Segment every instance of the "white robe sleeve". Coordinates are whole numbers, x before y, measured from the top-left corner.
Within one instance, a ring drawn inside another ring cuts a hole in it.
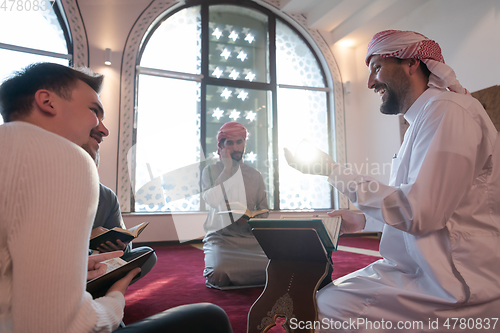
[[[389,225],[414,235],[424,235],[443,228],[463,197],[471,187],[476,176],[485,160],[477,160],[478,148],[482,136],[480,127],[467,112],[451,103],[437,101],[432,103],[432,116],[419,125],[418,134],[413,143],[411,159],[409,165],[408,183],[397,186],[387,186],[370,177],[360,175],[341,166],[329,176],[329,182],[348,197],[362,212]]]

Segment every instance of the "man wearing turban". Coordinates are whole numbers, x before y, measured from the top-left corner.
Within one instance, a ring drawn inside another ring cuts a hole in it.
[[[320,319],[329,324],[321,326],[325,332],[340,326],[345,331],[364,332],[394,332],[399,321],[414,323],[411,329],[416,332],[460,331],[460,323],[473,321],[475,330],[488,325],[492,330],[500,305],[500,238],[499,180],[500,155],[496,129],[483,108],[459,83],[453,70],[445,64],[438,44],[416,32],[388,30],[377,33],[369,44],[365,61],[369,69],[368,88],[379,94],[382,102],[380,111],[385,114],[403,114],[410,125],[400,149],[393,159],[389,185],[385,185],[370,177],[361,175],[336,163],[326,154],[320,151],[321,174],[328,176],[328,181],[351,200],[363,213],[357,213],[341,210],[329,214],[343,218],[343,232],[362,231],[368,218],[385,224],[380,245],[382,259],[360,270],[338,279],[318,292],[317,296]],[[299,163],[289,151],[285,151],[289,164],[300,170],[315,170]],[[351,319],[360,325],[340,325]]]
[[[242,162],[246,144],[247,130],[242,124],[235,122],[228,122],[221,127],[217,135],[219,162],[204,168],[202,175],[202,197],[209,206],[209,212],[204,227],[207,234],[204,239],[205,266],[204,273],[207,287],[222,289],[229,289],[244,286],[261,285],[265,284],[265,270],[269,260],[253,235],[250,227],[241,214],[234,214],[220,213],[225,211],[239,209],[255,211],[268,209],[267,195],[263,178],[259,171]],[[257,217],[267,217],[268,213],[263,213]]]

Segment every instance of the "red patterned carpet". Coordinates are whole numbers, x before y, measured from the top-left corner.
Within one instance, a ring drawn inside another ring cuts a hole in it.
[[[255,288],[226,291],[221,291],[207,288],[202,274],[204,266],[204,258],[203,251],[187,244],[152,246],[155,250],[158,258],[157,264],[150,273],[133,285],[127,291],[124,323],[128,324],[132,323],[164,310],[177,306],[190,303],[207,302],[217,304],[225,310],[230,320],[235,333],[246,333],[247,314],[251,306],[262,292],[263,288]],[[347,252],[338,250],[333,256],[334,266],[333,279],[361,268],[380,258],[373,256]],[[379,239],[364,237],[341,237],[339,245],[374,250],[378,250]]]

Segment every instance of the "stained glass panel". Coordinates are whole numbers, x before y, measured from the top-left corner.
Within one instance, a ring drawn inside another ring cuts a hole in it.
[[[212,77],[246,81],[253,82],[269,82],[268,59],[268,47],[267,16],[254,10],[236,6],[224,5],[214,5],[209,8],[209,75]]]
[[[326,93],[322,92],[294,89],[278,89],[278,136],[280,156],[279,179],[280,208],[293,210],[304,209],[310,209],[331,208],[330,186],[323,176],[305,175],[288,166],[283,154],[283,148],[287,147],[294,152],[304,138],[320,149],[328,152],[329,146],[327,114],[327,102]]]

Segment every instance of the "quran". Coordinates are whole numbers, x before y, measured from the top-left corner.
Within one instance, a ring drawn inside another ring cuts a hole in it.
[[[144,222],[140,224],[128,229],[124,229],[117,227],[111,229],[101,234],[90,239],[89,249],[96,250],[100,245],[109,241],[115,243],[118,239],[125,243],[130,241],[139,236],[140,233],[145,229],[149,222]]]
[[[110,287],[117,281],[127,275],[127,273],[137,267],[141,267],[149,258],[154,253],[154,249],[141,255],[128,262],[127,262],[120,258],[113,258],[102,262],[107,265],[107,269],[106,273],[94,279],[87,282],[86,290],[95,298],[104,296]]]
[[[249,210],[246,206],[239,202],[234,202],[230,203],[227,203],[227,206],[228,210],[226,211],[220,211],[216,214],[232,214],[232,217],[233,215],[235,221],[238,220],[242,218],[248,220],[248,219],[256,217],[258,215],[269,212],[269,210],[267,209],[263,209],[255,211],[253,211]]]
[[[314,229],[326,251],[331,252],[337,250],[339,235],[340,237],[341,221],[341,217],[331,217],[326,215],[324,216],[311,217],[310,219],[301,217],[283,217],[280,219],[250,219],[248,222],[253,229],[301,229],[307,230]]]

